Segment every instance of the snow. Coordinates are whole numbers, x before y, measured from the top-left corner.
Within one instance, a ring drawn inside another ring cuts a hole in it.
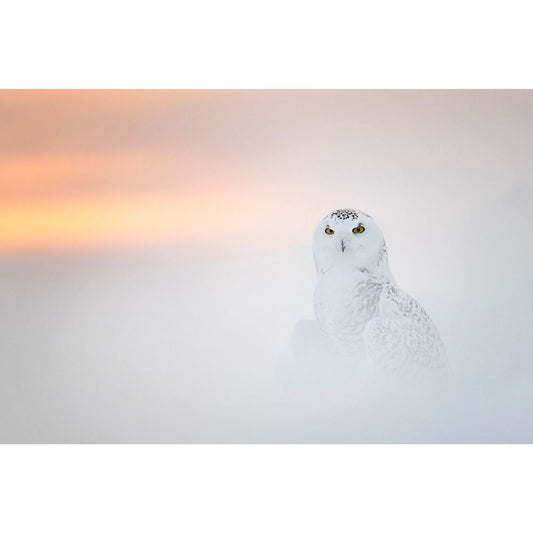
[[[513,284],[514,276],[530,276],[527,262],[519,265],[501,288],[487,294],[479,277],[491,277],[491,270],[466,272],[461,294],[435,291],[418,294],[432,313],[446,343],[454,372],[452,381],[417,384],[361,380],[348,360],[294,362],[290,349],[290,332],[299,318],[312,318],[313,264],[305,241],[299,246],[249,250],[232,253],[227,250],[177,249],[111,252],[82,252],[4,256],[1,263],[2,313],[0,392],[1,442],[409,442],[532,442],[533,368],[529,325],[533,314],[526,294]]]

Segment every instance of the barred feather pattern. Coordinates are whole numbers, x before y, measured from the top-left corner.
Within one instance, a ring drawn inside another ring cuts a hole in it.
[[[387,372],[415,374],[423,373],[438,374],[449,371],[445,350],[437,330],[429,316],[420,304],[408,294],[391,284],[386,284],[381,293],[376,316],[367,322],[364,329],[364,342],[366,354],[378,367]]]
[[[338,276],[324,275],[317,285],[315,293],[315,313],[322,332],[335,343],[338,351],[346,355],[370,359],[376,367],[387,373],[416,374],[424,373],[439,374],[448,370],[444,346],[438,332],[427,313],[417,301],[392,283],[379,280],[360,272],[352,272],[350,275],[343,274]]]

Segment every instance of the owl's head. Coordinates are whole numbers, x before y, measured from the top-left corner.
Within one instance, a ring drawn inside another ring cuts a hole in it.
[[[313,248],[316,267],[318,272],[322,273],[336,266],[343,265],[355,268],[377,276],[390,277],[384,238],[380,228],[370,216],[360,211],[353,209],[339,209],[330,213],[320,221],[315,231]]]

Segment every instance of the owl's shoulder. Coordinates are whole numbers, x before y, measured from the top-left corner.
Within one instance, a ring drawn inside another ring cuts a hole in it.
[[[409,294],[394,284],[388,282],[383,284],[380,295],[379,306],[380,316],[393,319],[398,318],[408,318],[426,321],[429,317],[419,302]]]

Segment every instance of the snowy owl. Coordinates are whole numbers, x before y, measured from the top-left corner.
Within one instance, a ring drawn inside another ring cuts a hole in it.
[[[314,233],[313,251],[317,274],[317,281],[314,297],[314,305],[317,322],[321,333],[335,349],[337,353],[352,356],[368,362],[376,369],[397,374],[439,374],[449,368],[443,344],[436,328],[428,315],[419,303],[397,286],[389,267],[386,246],[382,232],[374,220],[363,212],[352,209],[339,209],[328,214],[318,225]]]

